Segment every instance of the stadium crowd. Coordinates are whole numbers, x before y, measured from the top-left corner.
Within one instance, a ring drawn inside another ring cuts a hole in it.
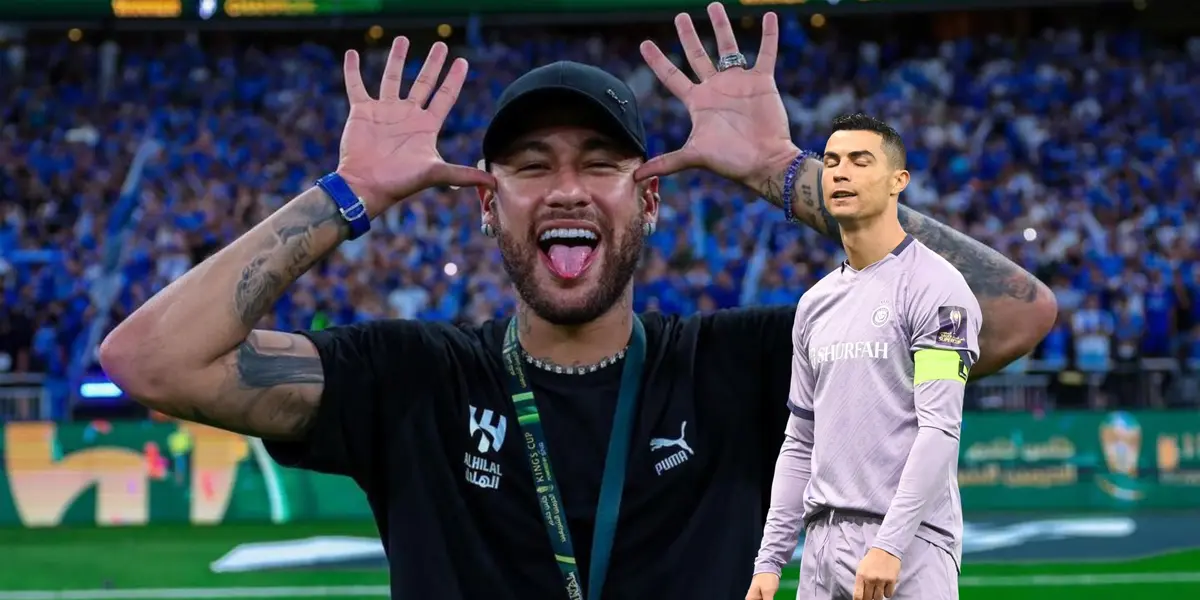
[[[1195,219],[1200,166],[1200,38],[1171,48],[1134,33],[1085,34],[1074,30],[1050,31],[1021,43],[999,38],[966,39],[924,47],[813,34],[795,16],[783,15],[778,79],[799,145],[820,150],[829,120],[839,113],[862,111],[884,118],[904,134],[913,181],[901,200],[1001,250],[1053,286],[1063,314],[1035,355],[1050,364],[1100,372],[1134,356],[1175,357],[1200,365],[1200,220]],[[123,41],[10,45],[0,63],[0,284],[0,371],[30,371],[65,377],[87,330],[106,303],[95,286],[114,267],[124,277],[110,309],[110,327],[161,288],[332,168],[346,108],[340,74],[341,48],[314,43],[262,44],[202,42],[191,37],[166,43]],[[383,216],[367,237],[345,244],[287,294],[264,327],[290,329],[386,317],[474,322],[511,312],[513,300],[494,243],[479,234],[479,203],[471,190],[434,190]],[[839,247],[802,227],[786,225],[776,211],[741,188],[695,173],[664,182],[662,216],[637,281],[636,308],[685,313],[760,303],[792,303],[841,258]],[[636,54],[639,37],[615,34],[581,36],[499,31],[452,47],[472,60],[472,74],[445,129],[441,153],[452,162],[476,164],[482,130],[501,87],[531,66],[567,59],[589,62],[624,75],[639,94],[654,154],[680,146],[690,131],[686,113],[660,86]],[[386,43],[365,55],[367,70],[381,70]]]

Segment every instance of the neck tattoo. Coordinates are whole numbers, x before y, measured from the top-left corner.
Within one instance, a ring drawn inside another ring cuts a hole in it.
[[[598,362],[588,365],[561,365],[547,360],[534,357],[521,347],[521,353],[526,362],[542,370],[558,374],[581,375],[595,372],[606,367],[616,364],[624,358],[628,345],[614,354],[604,358]]]

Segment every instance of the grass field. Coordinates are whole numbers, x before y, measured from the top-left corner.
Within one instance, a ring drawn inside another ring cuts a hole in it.
[[[374,535],[371,523],[328,523],[279,526],[228,526],[205,528],[160,526],[136,530],[119,529],[0,530],[0,600],[153,600],[173,598],[272,598],[288,600],[303,598],[379,598],[387,595],[385,572],[374,570],[348,571],[299,571],[256,573],[212,574],[208,565],[241,542],[295,539],[316,535]],[[1150,598],[1200,598],[1200,549],[1134,561],[1077,563],[993,564],[966,562],[961,579],[962,600],[1122,600]],[[794,598],[796,570],[792,569],[784,583],[783,598]]]

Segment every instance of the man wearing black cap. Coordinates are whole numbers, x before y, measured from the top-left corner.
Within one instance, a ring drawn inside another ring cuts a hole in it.
[[[482,140],[485,166],[496,178],[495,188],[480,187],[484,234],[498,239],[506,269],[521,298],[521,322],[526,328],[571,326],[604,331],[613,342],[578,344],[585,355],[557,358],[586,365],[600,347],[621,348],[629,337],[631,279],[641,255],[645,237],[653,232],[658,209],[657,180],[635,183],[633,173],[646,159],[645,133],[633,94],[622,81],[601,69],[572,62],[560,62],[537,68],[519,78],[502,93],[495,114]],[[526,350],[533,350],[526,338],[521,339]]]
[[[682,150],[648,160],[636,99],[622,81],[596,68],[562,62],[528,72],[506,91],[484,141],[485,170],[445,164],[436,151],[436,136],[466,77],[466,60],[455,59],[435,92],[448,49],[435,43],[407,98],[398,96],[408,40],[395,40],[376,101],[365,92],[354,51],[346,54],[345,77],[351,106],[337,169],[244,236],[160,292],[118,327],[101,346],[101,363],[119,387],[155,410],[263,438],[279,463],[353,477],[369,498],[390,563],[392,597],[508,600],[571,598],[736,598],[744,594],[761,534],[772,471],[786,421],[794,307],[736,310],[705,316],[635,315],[631,308],[631,280],[645,237],[654,233],[658,207],[658,175],[698,166],[751,186],[790,215],[832,235],[817,206],[820,164],[793,147],[772,74],[778,26],[773,13],[763,19],[764,42],[753,70],[737,50],[724,9],[709,7],[722,55],[716,66],[705,56],[691,20],[683,14],[675,22],[699,83],[689,80],[648,41],[641,51],[665,85],[689,106],[693,134]],[[476,186],[480,191],[483,234],[496,238],[521,302],[517,316],[474,327],[392,320],[292,334],[251,329],[287,286],[343,240],[364,234],[374,215],[429,186]],[[1053,301],[1015,265],[946,228],[909,212],[909,231],[955,261],[965,275],[987,271],[987,281],[1012,282],[1008,292],[986,283],[978,291],[986,322],[1006,322],[1006,329],[984,338],[976,373],[995,370],[1036,344]]]

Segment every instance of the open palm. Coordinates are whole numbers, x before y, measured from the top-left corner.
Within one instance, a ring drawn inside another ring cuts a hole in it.
[[[459,57],[453,61],[440,88],[434,94],[434,88],[442,71],[448,52],[446,45],[440,42],[434,44],[407,96],[400,99],[401,77],[409,43],[406,37],[399,37],[393,43],[385,67],[378,100],[372,99],[366,91],[361,75],[358,55],[354,50],[347,52],[344,63],[344,73],[350,110],[341,141],[338,172],[364,201],[370,214],[374,216],[396,202],[429,187],[441,185],[463,186],[494,185],[491,175],[479,169],[446,163],[437,150],[437,138],[446,117],[458,97],[468,70],[467,61]]]
[[[682,149],[655,158],[645,164],[636,174],[639,179],[664,175],[691,168],[704,168],[730,179],[749,184],[765,167],[795,151],[790,136],[787,116],[775,82],[774,71],[778,45],[778,21],[773,12],[764,15],[762,39],[756,63],[752,69],[736,67],[719,72],[706,52],[690,17],[685,13],[676,16],[675,23],[681,44],[699,83],[694,82],[666,57],[658,46],[650,41],[643,42],[640,48],[645,61],[668,90],[685,104],[692,122],[691,134]],[[707,7],[721,56],[738,54],[738,47],[733,30],[723,6],[715,2]]]

